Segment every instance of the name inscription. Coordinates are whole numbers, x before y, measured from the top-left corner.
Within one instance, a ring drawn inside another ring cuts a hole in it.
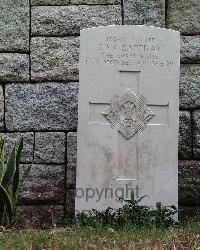
[[[140,66],[147,65],[159,66],[163,67],[166,66],[168,67],[173,66],[174,62],[170,59],[163,59],[161,56],[161,48],[162,50],[161,40],[154,37],[141,38],[129,37],[124,37],[108,36],[97,44],[96,51],[96,57],[92,57],[88,56],[84,57],[85,64],[103,64],[114,65],[118,66],[125,65],[129,66],[136,65]]]

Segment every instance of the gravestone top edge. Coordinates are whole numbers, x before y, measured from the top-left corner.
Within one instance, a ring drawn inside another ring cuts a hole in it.
[[[136,28],[146,30],[144,29],[148,30],[152,29],[153,30],[157,30],[169,32],[174,32],[176,34],[180,35],[180,33],[179,31],[167,28],[155,27],[156,26],[139,25],[108,25],[106,26],[102,26],[86,28],[80,30],[80,34],[87,33],[85,32],[97,31],[106,30],[114,28],[120,29],[124,30],[122,29],[129,29]]]

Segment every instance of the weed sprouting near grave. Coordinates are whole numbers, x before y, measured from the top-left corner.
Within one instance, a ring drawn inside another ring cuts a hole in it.
[[[175,206],[163,206],[160,202],[156,203],[155,208],[139,204],[146,196],[144,196],[136,200],[133,194],[129,200],[126,200],[120,197],[120,200],[123,204],[122,208],[114,209],[110,207],[103,211],[92,210],[86,213],[78,213],[74,221],[65,219],[64,223],[67,225],[72,224],[77,224],[81,226],[87,226],[96,228],[99,227],[109,227],[115,229],[126,227],[138,227],[147,226],[161,228],[167,228],[176,224],[176,222],[173,217],[178,211]]]

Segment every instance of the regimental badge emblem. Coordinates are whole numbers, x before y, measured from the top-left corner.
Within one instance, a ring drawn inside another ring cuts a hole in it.
[[[125,139],[129,139],[138,132],[140,132],[146,128],[146,126],[147,122],[155,116],[151,110],[148,106],[148,102],[147,101],[142,95],[138,97],[131,89],[127,89],[124,94],[125,95],[119,96],[117,95],[112,98],[110,106],[107,107],[102,114],[103,115],[108,119],[111,124],[112,128],[118,131],[123,135]]]

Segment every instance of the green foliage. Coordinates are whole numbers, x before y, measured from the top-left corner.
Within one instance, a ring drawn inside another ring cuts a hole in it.
[[[0,240],[0,250],[38,250],[40,249],[57,250],[91,249],[99,250],[106,249],[131,249],[129,250],[138,249],[147,249],[145,250],[156,249],[172,249],[177,250],[179,249],[196,250],[200,249],[200,238],[199,234],[200,230],[200,222],[194,221],[196,222],[191,222],[168,229],[163,228],[141,227],[121,228],[118,230],[113,230],[109,228],[96,228],[81,226],[75,226],[71,228],[54,228],[47,230],[29,229],[23,230],[15,229],[9,230],[1,235]]]
[[[100,212],[96,210],[93,210],[88,213],[81,213],[76,216],[75,222],[82,226],[99,227],[109,227],[115,229],[121,228],[126,226],[140,226],[138,227],[145,226],[167,228],[174,225],[176,222],[172,217],[178,212],[175,206],[168,207],[166,206],[162,206],[161,202],[156,203],[156,207],[154,208],[148,206],[140,205],[139,204],[143,198],[147,197],[145,196],[138,199],[135,199],[133,194],[130,200],[120,199],[123,204],[122,208],[120,208],[115,210],[109,207],[104,211]]]
[[[16,208],[19,195],[19,191],[21,187],[23,181],[29,170],[26,171],[23,175],[22,179],[20,181],[19,174],[19,165],[20,157],[22,152],[23,144],[23,140],[21,140],[19,144],[14,146],[12,151],[9,157],[8,158],[7,163],[5,163],[5,142],[2,138],[0,141],[0,220],[1,224],[6,223],[10,226],[14,225],[16,213]]]

